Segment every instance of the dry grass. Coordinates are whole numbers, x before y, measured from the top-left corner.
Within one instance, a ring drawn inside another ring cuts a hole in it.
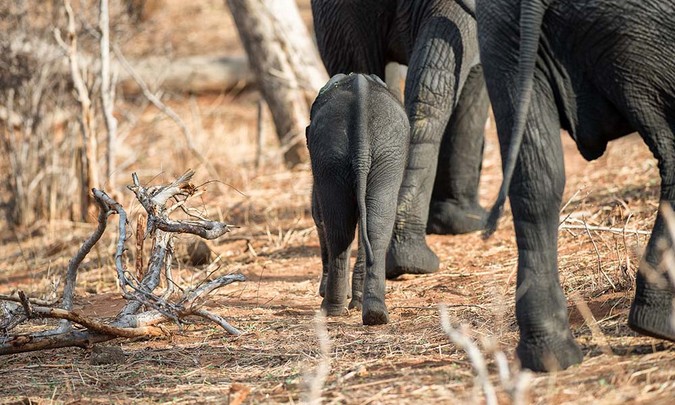
[[[236,339],[209,325],[197,323],[175,332],[169,340],[118,341],[127,357],[124,364],[91,365],[88,350],[68,349],[0,357],[0,402],[171,403],[234,403],[243,398],[246,403],[296,403],[306,396],[305,374],[314,371],[323,359],[313,321],[319,305],[318,288],[320,269],[318,242],[309,210],[310,174],[307,166],[294,171],[281,170],[274,157],[274,136],[265,133],[269,158],[258,171],[254,167],[257,94],[245,93],[165,100],[193,127],[195,146],[214,163],[222,181],[235,188],[209,186],[201,207],[211,215],[241,226],[228,236],[208,244],[222,264],[220,272],[236,269],[247,275],[248,282],[223,288],[207,305],[245,333]],[[387,326],[362,327],[359,313],[327,320],[330,368],[322,393],[324,403],[451,403],[482,402],[468,357],[442,332],[437,305],[443,303],[454,321],[468,325],[476,341],[493,338],[512,364],[518,335],[514,314],[516,248],[509,212],[494,237],[484,243],[478,234],[453,237],[431,236],[427,240],[441,258],[441,271],[425,277],[407,276],[386,285],[391,321]],[[587,305],[596,322],[593,334],[571,298],[568,305],[572,327],[585,355],[584,364],[551,375],[536,374],[531,382],[528,401],[541,404],[560,403],[669,403],[675,395],[675,344],[638,336],[626,326],[636,267],[648,237],[640,233],[618,233],[588,228],[560,231],[560,275],[568,298],[574,294]],[[567,135],[563,135],[568,179],[564,200],[571,200],[560,216],[571,224],[650,231],[658,206],[658,180],[656,163],[637,136],[617,140],[599,161],[585,163]],[[92,226],[61,220],[5,232],[0,239],[0,294],[20,288],[51,299],[70,258]],[[159,183],[198,163],[182,146],[177,126],[150,107],[145,107],[120,148],[120,156],[129,161],[119,167],[118,184],[127,184],[131,170],[138,171],[142,181]],[[111,316],[122,302],[116,290],[112,257],[115,236],[109,233],[84,262],[75,306],[92,315]],[[493,127],[489,129],[480,197],[485,206],[493,201],[500,181],[500,161]],[[189,266],[179,240],[176,280],[202,279],[205,269]],[[487,355],[488,369],[500,403],[508,402],[508,394],[499,386],[496,363]],[[121,198],[134,225],[139,210],[129,192]],[[168,31],[158,22],[148,22],[147,30],[160,37]],[[205,1],[202,15],[214,20],[213,2]],[[175,1],[169,1],[162,14],[176,17]],[[133,115],[139,104],[126,104],[117,108]],[[209,179],[205,170],[199,170],[196,184]],[[222,28],[211,36],[226,35]],[[602,351],[605,342],[612,352]]]

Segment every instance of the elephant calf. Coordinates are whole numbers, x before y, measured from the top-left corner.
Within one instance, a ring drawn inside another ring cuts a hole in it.
[[[383,82],[375,75],[351,74],[334,75],[320,91],[311,109],[310,122],[306,133],[313,177],[312,210],[320,240],[323,269],[321,284],[322,306],[329,316],[344,314],[349,293],[349,267],[350,247],[354,238],[357,221],[359,225],[359,254],[352,281],[352,300],[348,308],[363,308],[362,317],[365,325],[383,324],[388,322],[388,313],[384,302],[385,288],[385,260],[394,225],[398,192],[401,185],[407,159],[410,136],[410,128],[407,116],[401,104],[388,90]]]

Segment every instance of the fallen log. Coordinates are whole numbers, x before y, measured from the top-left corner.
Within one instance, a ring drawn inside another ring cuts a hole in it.
[[[198,55],[171,60],[161,57],[154,57],[130,62],[136,73],[148,84],[161,85],[162,91],[177,93],[200,93],[219,92],[249,87],[254,84],[255,78],[249,67],[248,60],[245,56]],[[142,91],[134,78],[123,69],[119,69],[120,73],[119,84],[120,88],[125,95],[131,95],[140,94]]]

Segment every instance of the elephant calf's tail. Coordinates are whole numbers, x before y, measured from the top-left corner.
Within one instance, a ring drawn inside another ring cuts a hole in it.
[[[502,214],[515,168],[523,138],[533,90],[534,74],[543,19],[547,6],[548,0],[523,0],[521,4],[520,25],[520,50],[517,83],[518,101],[511,133],[508,151],[503,164],[503,181],[498,194],[497,200],[491,210],[483,237],[488,238],[496,231],[497,222]]]
[[[359,229],[360,243],[363,244],[366,256],[366,262],[367,266],[372,266],[374,261],[371,243],[368,236],[366,199],[368,175],[371,163],[370,149],[368,135],[368,104],[367,89],[369,85],[368,80],[362,75],[358,73],[355,84],[357,89],[356,99],[352,107],[356,109],[355,135],[355,159],[354,163],[355,175],[356,196],[359,213]]]

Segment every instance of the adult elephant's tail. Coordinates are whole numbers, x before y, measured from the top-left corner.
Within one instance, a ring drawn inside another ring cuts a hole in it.
[[[370,148],[368,133],[368,122],[367,118],[369,107],[367,104],[369,101],[367,89],[370,84],[364,75],[357,73],[355,85],[357,89],[355,102],[352,107],[356,109],[355,113],[356,119],[355,128],[356,138],[355,162],[354,160],[355,176],[356,196],[359,213],[359,235],[365,251],[367,266],[372,266],[374,261],[372,247],[368,237],[366,200],[368,175],[371,163]]]
[[[523,0],[521,4],[520,17],[520,48],[517,83],[517,103],[509,144],[508,151],[503,164],[503,181],[498,194],[496,203],[492,208],[487,223],[483,238],[487,238],[493,234],[497,226],[497,222],[501,215],[507,198],[515,167],[524,135],[533,90],[534,74],[543,19],[549,0]]]

